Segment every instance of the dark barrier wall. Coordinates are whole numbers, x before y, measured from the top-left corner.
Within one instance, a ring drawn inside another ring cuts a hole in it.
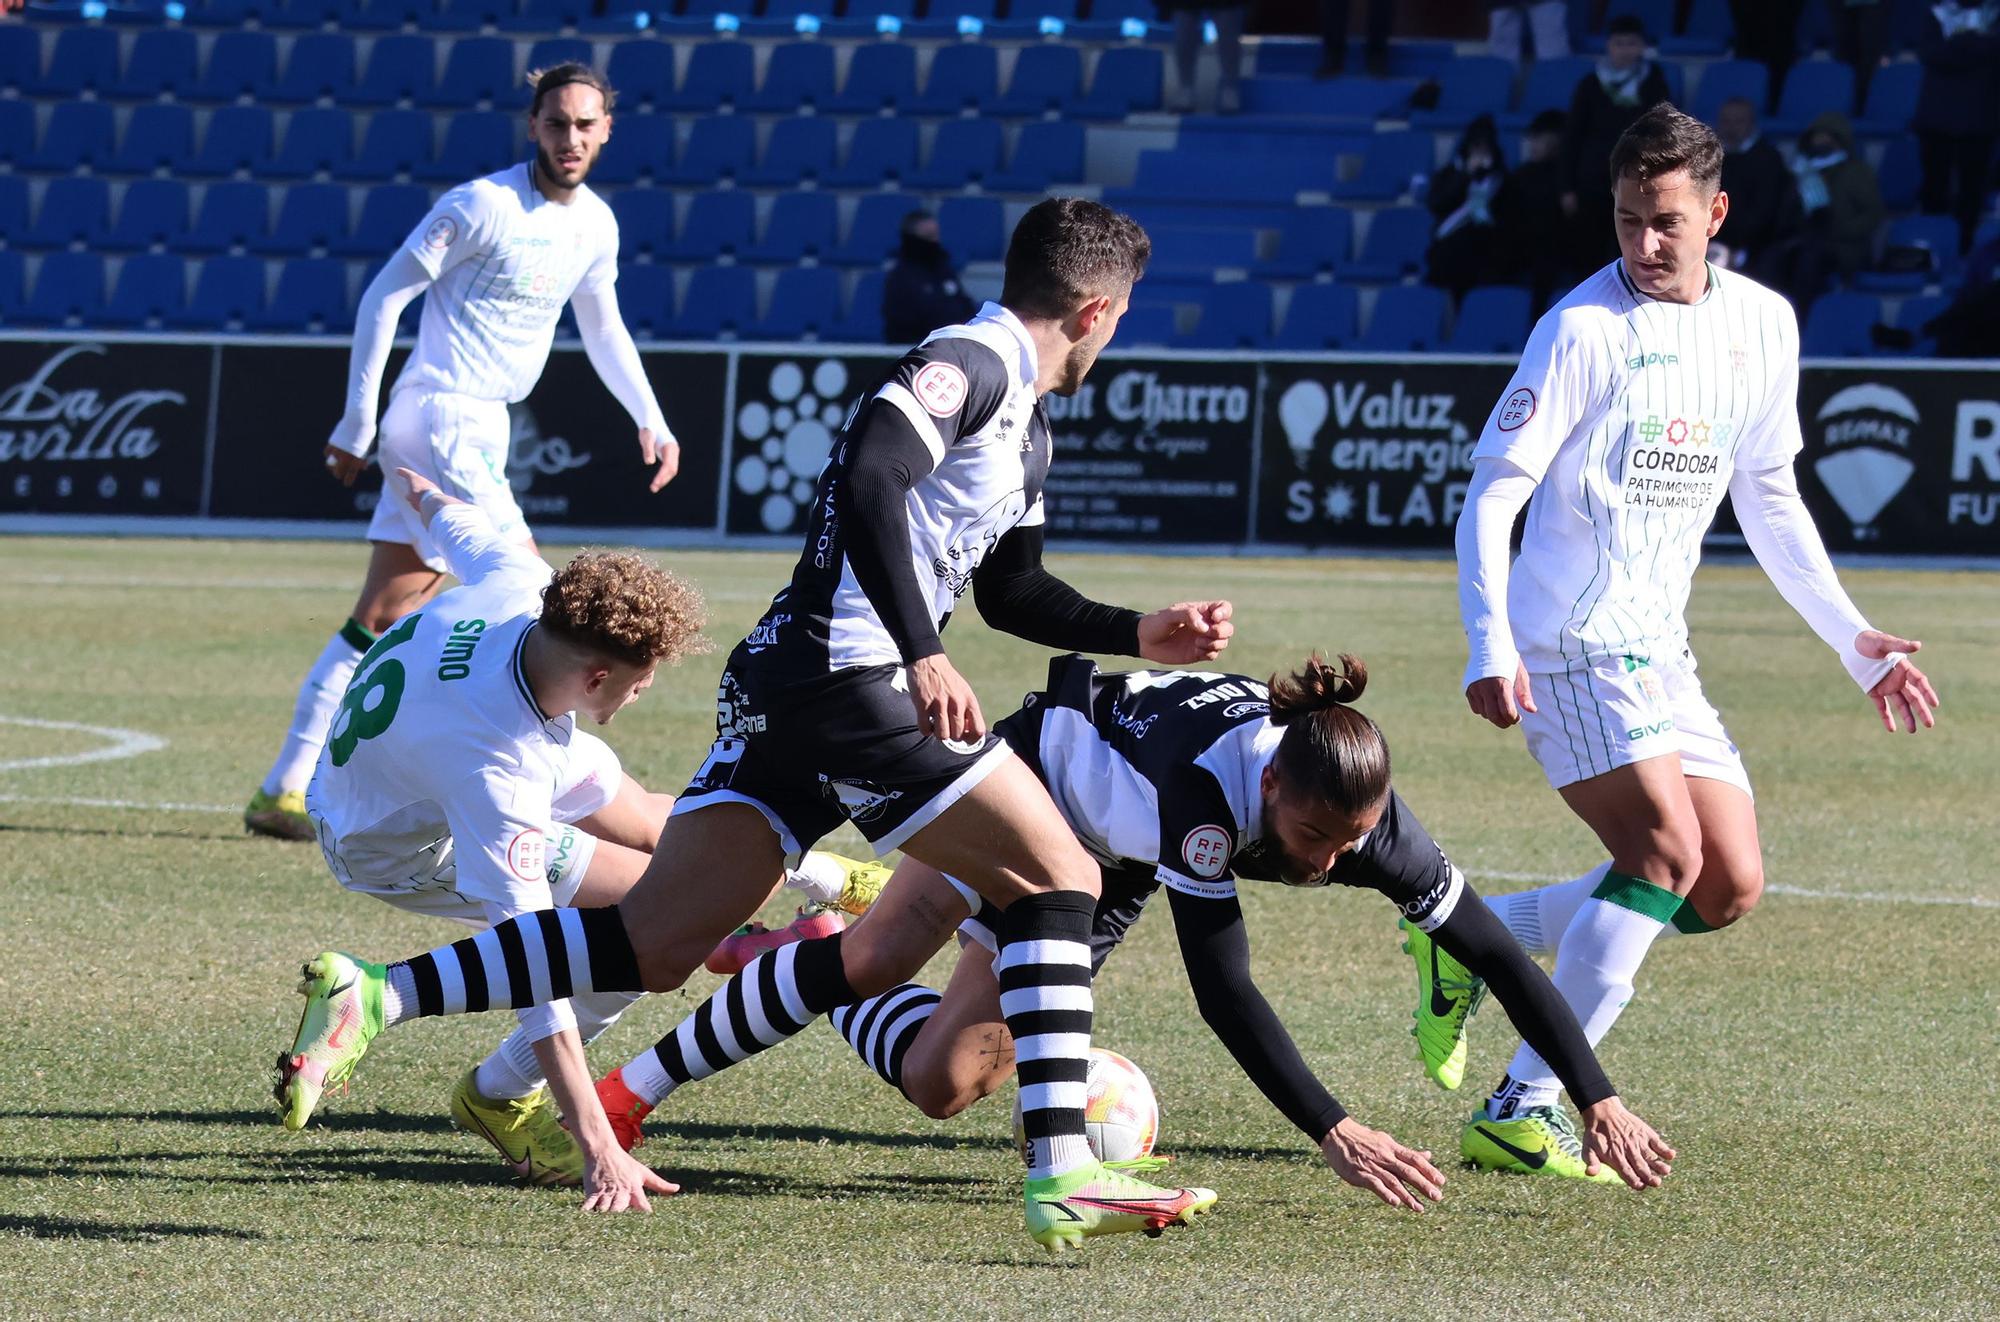
[[[1470,476],[1472,448],[1513,367],[1506,359],[1289,357],[1109,354],[1076,396],[1048,400],[1057,453],[1048,484],[1049,529],[1056,538],[1136,545],[1447,548]],[[0,336],[0,515],[106,515],[210,522],[220,531],[241,520],[354,522],[372,512],[381,484],[373,470],[350,491],[328,480],[320,453],[344,392],[348,347],[338,342],[294,340],[208,342],[168,337]],[[885,349],[803,345],[645,349],[646,368],[683,446],[681,476],[663,492],[649,495],[632,425],[575,347],[558,349],[534,394],[514,408],[510,477],[531,522],[546,527],[653,529],[672,535],[781,536],[797,531],[834,434],[894,358]],[[1884,362],[1812,365],[1802,373],[1800,485],[1832,549],[1891,553],[2000,555],[2000,375],[1989,367]],[[64,522],[9,517],[9,528],[60,528]]]

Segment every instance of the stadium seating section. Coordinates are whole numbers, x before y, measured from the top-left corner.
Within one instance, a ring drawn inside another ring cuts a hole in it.
[[[1212,350],[1509,353],[1522,345],[1535,312],[1524,289],[1476,288],[1457,302],[1421,282],[1432,220],[1422,203],[1427,180],[1472,118],[1492,113],[1511,153],[1536,113],[1565,105],[1592,62],[1585,53],[1515,68],[1470,44],[1398,41],[1388,76],[1313,80],[1317,43],[1267,40],[1252,48],[1240,116],[1168,114],[1167,35],[1148,0],[31,0],[23,15],[0,20],[0,325],[345,333],[360,289],[445,187],[524,158],[523,73],[568,58],[598,61],[621,92],[614,136],[593,179],[621,222],[621,306],[640,337],[879,340],[881,284],[906,211],[930,207],[976,288],[993,288],[1011,221],[1047,191],[1085,190],[1136,214],[1154,236],[1154,264],[1121,331],[1121,343]],[[1915,214],[1920,170],[1908,125],[1922,77],[1899,19],[1896,58],[1858,95],[1852,70],[1819,54],[1800,61],[1778,90],[1764,66],[1732,57],[1727,0],[1582,0],[1569,6],[1577,51],[1596,49],[1591,24],[1627,11],[1644,19],[1680,102],[1704,117],[1734,95],[1757,101],[1772,135],[1786,142],[1827,108],[1851,115],[1892,212],[1880,241],[1898,269],[1862,273],[1814,306],[1802,332],[1808,354],[1868,353],[1875,320],[1918,329],[1947,299],[1960,264],[1952,222]],[[1825,47],[1821,6],[1809,5],[1804,45]]]

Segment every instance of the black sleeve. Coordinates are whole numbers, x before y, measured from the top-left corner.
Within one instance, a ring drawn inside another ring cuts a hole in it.
[[[1044,528],[1016,526],[1004,535],[973,574],[974,600],[987,625],[1033,642],[1062,650],[1130,656],[1138,656],[1138,612],[1092,601],[1049,572],[1043,564]]]
[[[1551,1066],[1578,1107],[1587,1107],[1616,1094],[1569,1006],[1540,967],[1526,953],[1479,896],[1467,884],[1445,921],[1429,933],[1432,940],[1487,983],[1525,1042]]]
[[[1310,1070],[1290,1036],[1250,976],[1248,941],[1239,902],[1232,896],[1222,900],[1198,897],[1168,888],[1184,963],[1203,1019],[1260,1091],[1316,1145],[1348,1113]]]
[[[934,469],[932,453],[908,419],[894,407],[876,399],[866,404],[853,426],[848,444],[846,526],[842,531],[844,548],[857,582],[879,615],[906,664],[945,651],[913,569],[907,497],[913,485]]]

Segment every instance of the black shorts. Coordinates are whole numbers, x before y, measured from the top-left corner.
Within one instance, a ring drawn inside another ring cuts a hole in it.
[[[673,810],[676,815],[725,802],[742,802],[762,812],[793,862],[843,821],[852,821],[880,855],[898,847],[968,793],[1010,755],[993,733],[969,743],[941,740],[919,729],[903,666],[889,665],[847,669],[805,680],[773,680],[747,661],[740,649],[722,676],[718,694],[717,739]]]

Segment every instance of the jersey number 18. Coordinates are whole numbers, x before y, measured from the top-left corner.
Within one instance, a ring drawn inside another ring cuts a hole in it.
[[[407,678],[401,661],[383,655],[413,637],[422,616],[413,613],[374,643],[364,657],[338,708],[328,746],[333,766],[343,767],[351,758],[358,744],[384,732],[396,716]]]

